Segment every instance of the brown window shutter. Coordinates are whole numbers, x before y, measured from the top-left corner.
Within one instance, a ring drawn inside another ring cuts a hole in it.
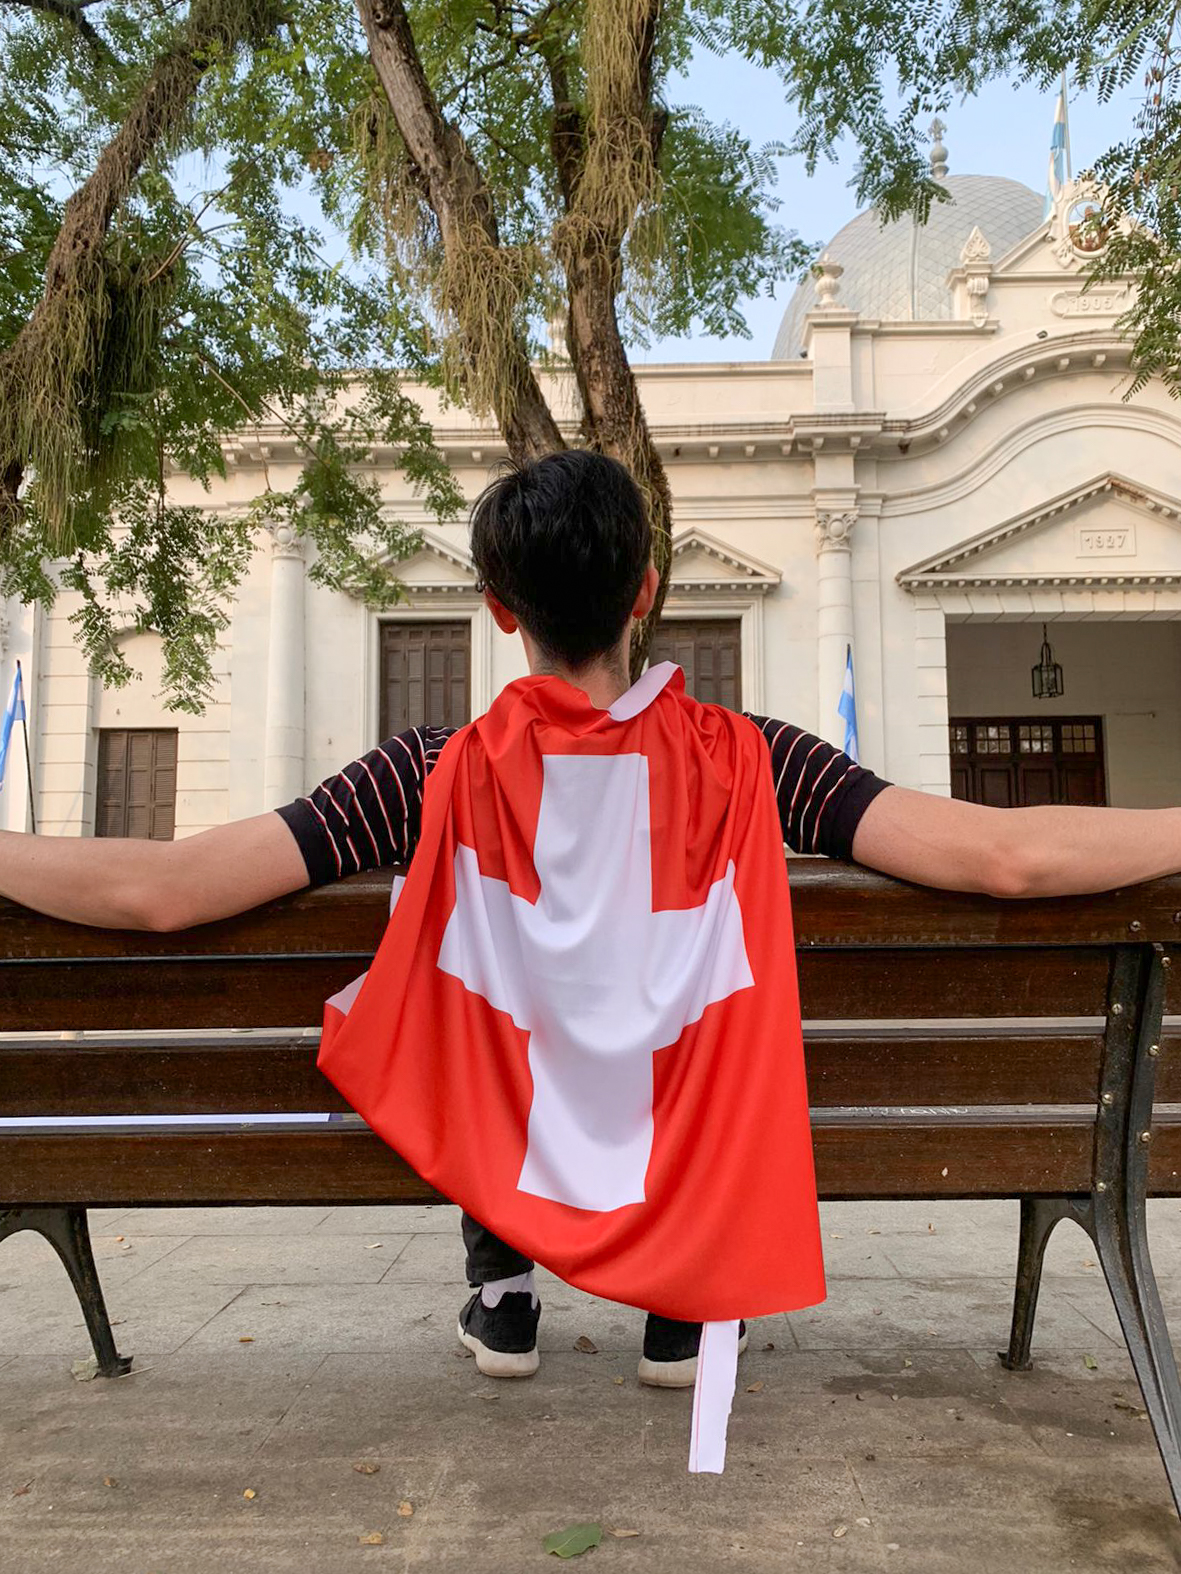
[[[103,837],[130,837],[168,841],[174,837],[178,732],[174,729],[100,729],[99,746],[95,835]]]
[[[655,633],[650,650],[650,665],[670,660],[684,669],[687,691],[700,702],[720,704],[739,712],[742,707],[741,678],[741,619],[668,619],[661,622]]]
[[[463,727],[471,718],[470,679],[470,624],[466,619],[452,622],[384,622],[380,628],[380,734],[383,739],[417,726]]]

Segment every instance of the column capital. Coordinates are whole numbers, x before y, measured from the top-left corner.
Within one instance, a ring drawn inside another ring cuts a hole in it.
[[[304,539],[286,519],[268,521],[266,528],[272,539],[272,557],[278,559],[289,559],[304,560]]]
[[[858,512],[855,508],[841,511],[820,509],[816,512],[815,526],[817,551],[849,551],[851,534],[858,518]]]

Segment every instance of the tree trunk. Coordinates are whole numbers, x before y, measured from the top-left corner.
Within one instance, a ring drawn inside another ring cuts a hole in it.
[[[566,62],[556,53],[547,57],[554,100],[552,146],[566,210],[557,238],[568,289],[568,348],[583,404],[589,442],[626,465],[646,494],[653,535],[653,560],[661,579],[652,613],[632,631],[631,666],[633,680],[641,673],[666,598],[671,560],[672,500],[666,472],[653,440],[619,328],[615,304],[621,280],[623,244],[636,207],[620,201],[620,192],[638,194],[653,190],[655,169],[667,117],[651,103],[651,71],[661,0],[588,0],[588,10],[598,9],[587,25],[622,30],[606,54],[613,66],[594,75],[595,62],[588,62],[588,114],[585,123],[570,99]]]
[[[530,366],[526,344],[515,323],[507,320],[495,293],[493,274],[500,246],[493,204],[481,171],[459,131],[445,120],[425,75],[402,0],[356,0],[377,74],[386,95],[400,134],[440,225],[445,254],[451,267],[463,268],[475,288],[455,302],[465,364],[494,389],[491,398],[495,417],[513,458],[522,463],[566,446]],[[496,367],[496,376],[486,378],[480,369]]]

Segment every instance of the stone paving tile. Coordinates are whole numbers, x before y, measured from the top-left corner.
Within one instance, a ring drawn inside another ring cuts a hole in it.
[[[905,1279],[875,1282],[829,1279],[829,1299],[819,1307],[789,1314],[789,1322],[801,1348],[832,1348],[839,1349],[917,1347],[921,1349],[976,1347],[1007,1339],[1011,1322],[1012,1298],[1008,1287],[991,1279]],[[1088,1349],[1107,1337],[1073,1304],[1069,1295],[1043,1293],[1037,1320],[1047,1346]]]
[[[1114,1462],[1100,1474],[1087,1461],[1075,1467],[1062,1459],[1024,1453],[1010,1461],[998,1458],[900,1460],[880,1457],[853,1465],[871,1516],[887,1541],[898,1544],[898,1567],[927,1574],[1014,1570],[1034,1574],[1065,1574],[1071,1570],[1094,1574],[1164,1574],[1177,1568],[1178,1528],[1162,1470],[1157,1481],[1130,1462]]]
[[[92,1231],[91,1243],[101,1282],[105,1286],[125,1282],[175,1251],[183,1244],[185,1237],[165,1237],[129,1233],[96,1233]],[[0,1289],[20,1285],[40,1284],[48,1287],[59,1278],[68,1285],[65,1269],[55,1250],[43,1236],[31,1231],[24,1231],[0,1243]]]
[[[155,1283],[144,1276],[107,1285],[104,1297],[120,1352],[142,1357],[175,1350],[232,1301],[240,1292],[233,1286],[195,1284],[181,1277]],[[70,1361],[90,1355],[91,1346],[74,1292],[63,1271],[59,1282],[42,1281],[0,1292],[0,1338],[5,1346],[33,1355],[57,1354]]]
[[[249,1237],[207,1236],[192,1237],[163,1260],[154,1277],[161,1279],[184,1278],[193,1283],[224,1284],[259,1284],[376,1283],[405,1249],[412,1237],[392,1236],[326,1238],[298,1235],[287,1238],[266,1236]]]
[[[846,1231],[851,1234],[875,1228],[885,1234],[901,1231],[926,1231],[929,1224],[961,1234],[968,1230],[1011,1231],[1015,1239],[1019,1221],[1019,1205],[1016,1201],[994,1200],[975,1201],[854,1201],[822,1202],[819,1207],[822,1227],[826,1234],[831,1229]]]
[[[121,1217],[119,1226],[129,1232],[162,1235],[293,1235],[311,1232],[334,1210],[324,1206],[257,1206],[253,1207],[191,1207],[135,1209]]]
[[[462,1301],[465,1297],[462,1292],[467,1288],[464,1247],[458,1229],[453,1233],[430,1232],[415,1235],[387,1268],[384,1278],[389,1282],[429,1282],[438,1285],[455,1285]]]
[[[192,1338],[192,1347],[217,1349],[236,1342],[242,1333],[251,1333],[259,1345],[272,1350],[303,1349],[322,1352],[380,1352],[406,1349],[451,1351],[455,1346],[455,1328],[458,1306],[436,1288],[422,1285],[342,1284],[329,1283],[306,1285],[251,1285],[236,1295],[225,1312],[208,1320]]]
[[[0,1482],[14,1475],[42,1477],[51,1467],[123,1479],[128,1470],[142,1463],[159,1464],[167,1459],[182,1467],[195,1460],[251,1458],[305,1388],[324,1357],[316,1352],[272,1352],[237,1343],[219,1357],[184,1349],[155,1359],[125,1379],[77,1384],[59,1358],[32,1355],[0,1371],[0,1411],[6,1419],[0,1434]]]
[[[1023,1421],[1042,1451],[1074,1460],[1138,1459],[1148,1475],[1161,1466],[1131,1362],[1123,1351],[1103,1350],[1095,1357],[1095,1369],[1089,1369],[1082,1354],[1040,1353],[1035,1346],[1033,1367],[1027,1372],[1007,1372],[993,1356],[992,1361],[1006,1406]],[[989,1372],[987,1352],[972,1352],[984,1372]]]
[[[460,1209],[447,1205],[369,1206],[369,1205],[335,1207],[314,1229],[317,1234],[415,1233],[436,1233],[452,1235],[460,1240]]]
[[[898,1278],[898,1270],[886,1252],[882,1240],[863,1231],[849,1232],[833,1229],[824,1229],[822,1242],[826,1274],[829,1278]]]

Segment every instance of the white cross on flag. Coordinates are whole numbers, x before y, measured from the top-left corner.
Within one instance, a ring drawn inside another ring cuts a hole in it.
[[[674,1318],[731,1326],[727,1339],[703,1338],[698,1405],[707,1376],[706,1348],[729,1350],[728,1409],[737,1319],[814,1304],[824,1293],[785,859],[764,738],[746,718],[688,699],[679,668],[655,667],[606,712],[559,678],[528,678],[508,686],[487,715],[449,740],[428,783],[421,838],[371,971],[326,1007],[320,1066],[371,1126],[423,1176],[512,1245],[588,1292]],[[718,1469],[724,1453],[724,1413],[720,1447],[703,1447],[694,1468]]]

